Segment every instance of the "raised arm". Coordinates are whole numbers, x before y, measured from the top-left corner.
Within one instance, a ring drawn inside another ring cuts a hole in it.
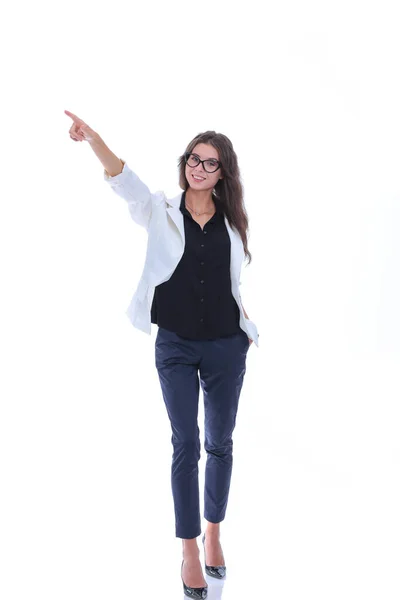
[[[87,141],[94,152],[104,167],[104,178],[116,194],[123,198],[128,204],[128,208],[132,218],[135,222],[144,227],[148,230],[152,209],[153,201],[156,201],[156,197],[152,195],[149,189],[129,167],[126,162],[115,155],[105,143],[102,138],[81,119],[65,109],[65,113],[74,121],[69,131],[71,138],[75,141]]]
[[[112,177],[122,172],[123,165],[121,161],[107,146],[97,132],[92,129],[81,119],[69,111],[65,110],[64,112],[71,118],[73,122],[69,130],[70,136],[74,141],[87,141],[99,159],[108,175]]]

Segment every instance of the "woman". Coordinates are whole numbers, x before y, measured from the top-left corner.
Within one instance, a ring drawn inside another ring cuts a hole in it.
[[[179,182],[183,192],[169,200],[163,192],[152,193],[124,161],[111,152],[99,135],[74,114],[64,111],[74,121],[69,132],[74,141],[88,141],[104,168],[104,178],[115,192],[126,201],[132,218],[148,231],[148,244],[145,265],[140,282],[126,312],[134,326],[150,334],[152,323],[159,325],[155,346],[155,360],[162,391],[172,430],[173,457],[171,478],[175,512],[176,537],[182,538],[183,552],[181,575],[185,594],[191,598],[207,598],[207,587],[199,557],[197,538],[201,533],[199,504],[198,463],[200,456],[200,443],[197,416],[200,383],[204,394],[206,467],[204,498],[204,514],[207,525],[203,538],[206,573],[217,578],[223,578],[227,572],[220,542],[220,523],[225,519],[232,469],[232,435],[235,425],[239,398],[246,369],[246,355],[253,340],[258,345],[257,327],[249,320],[243,307],[239,291],[241,266],[245,255],[252,261],[247,245],[248,220],[243,201],[243,194],[236,154],[229,139],[225,135],[210,131],[197,135],[189,144],[179,160]]]

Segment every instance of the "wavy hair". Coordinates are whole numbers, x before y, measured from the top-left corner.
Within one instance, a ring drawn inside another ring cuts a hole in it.
[[[197,135],[188,145],[185,151],[179,158],[178,164],[179,172],[179,185],[185,191],[189,188],[189,184],[185,175],[185,153],[191,153],[197,144],[202,143],[209,144],[216,148],[219,154],[219,160],[221,164],[221,172],[223,178],[219,179],[212,192],[213,196],[218,200],[230,226],[235,227],[242,239],[245,254],[248,259],[248,264],[252,261],[252,256],[248,249],[248,217],[244,203],[243,194],[243,186],[241,180],[237,157],[232,144],[228,137],[223,134],[212,131],[206,131]]]

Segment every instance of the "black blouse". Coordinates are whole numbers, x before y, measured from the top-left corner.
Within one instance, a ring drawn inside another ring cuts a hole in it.
[[[183,191],[180,208],[184,216],[185,244],[184,254],[169,280],[156,287],[151,312],[151,322],[156,324],[185,338],[197,340],[213,339],[238,333],[241,329],[239,325],[240,311],[231,291],[230,262],[231,244],[222,209],[215,198],[216,212],[205,225],[203,230],[185,207],[185,193]]]

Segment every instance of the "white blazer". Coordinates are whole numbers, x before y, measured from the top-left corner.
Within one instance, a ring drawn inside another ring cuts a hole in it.
[[[128,316],[134,327],[151,335],[151,308],[156,287],[170,279],[182,257],[185,245],[184,219],[180,207],[182,193],[169,200],[162,191],[151,193],[149,189],[129,167],[122,158],[123,168],[121,173],[111,178],[104,169],[104,178],[109,184],[112,190],[126,201],[132,219],[147,230],[148,234],[147,250],[143,272],[137,288],[126,311]],[[243,244],[240,235],[236,229],[232,229],[225,216],[225,221],[231,242],[231,263],[230,268],[232,292],[240,310],[240,326],[258,347],[258,332],[255,324],[245,317],[239,290],[241,267],[245,257]]]

